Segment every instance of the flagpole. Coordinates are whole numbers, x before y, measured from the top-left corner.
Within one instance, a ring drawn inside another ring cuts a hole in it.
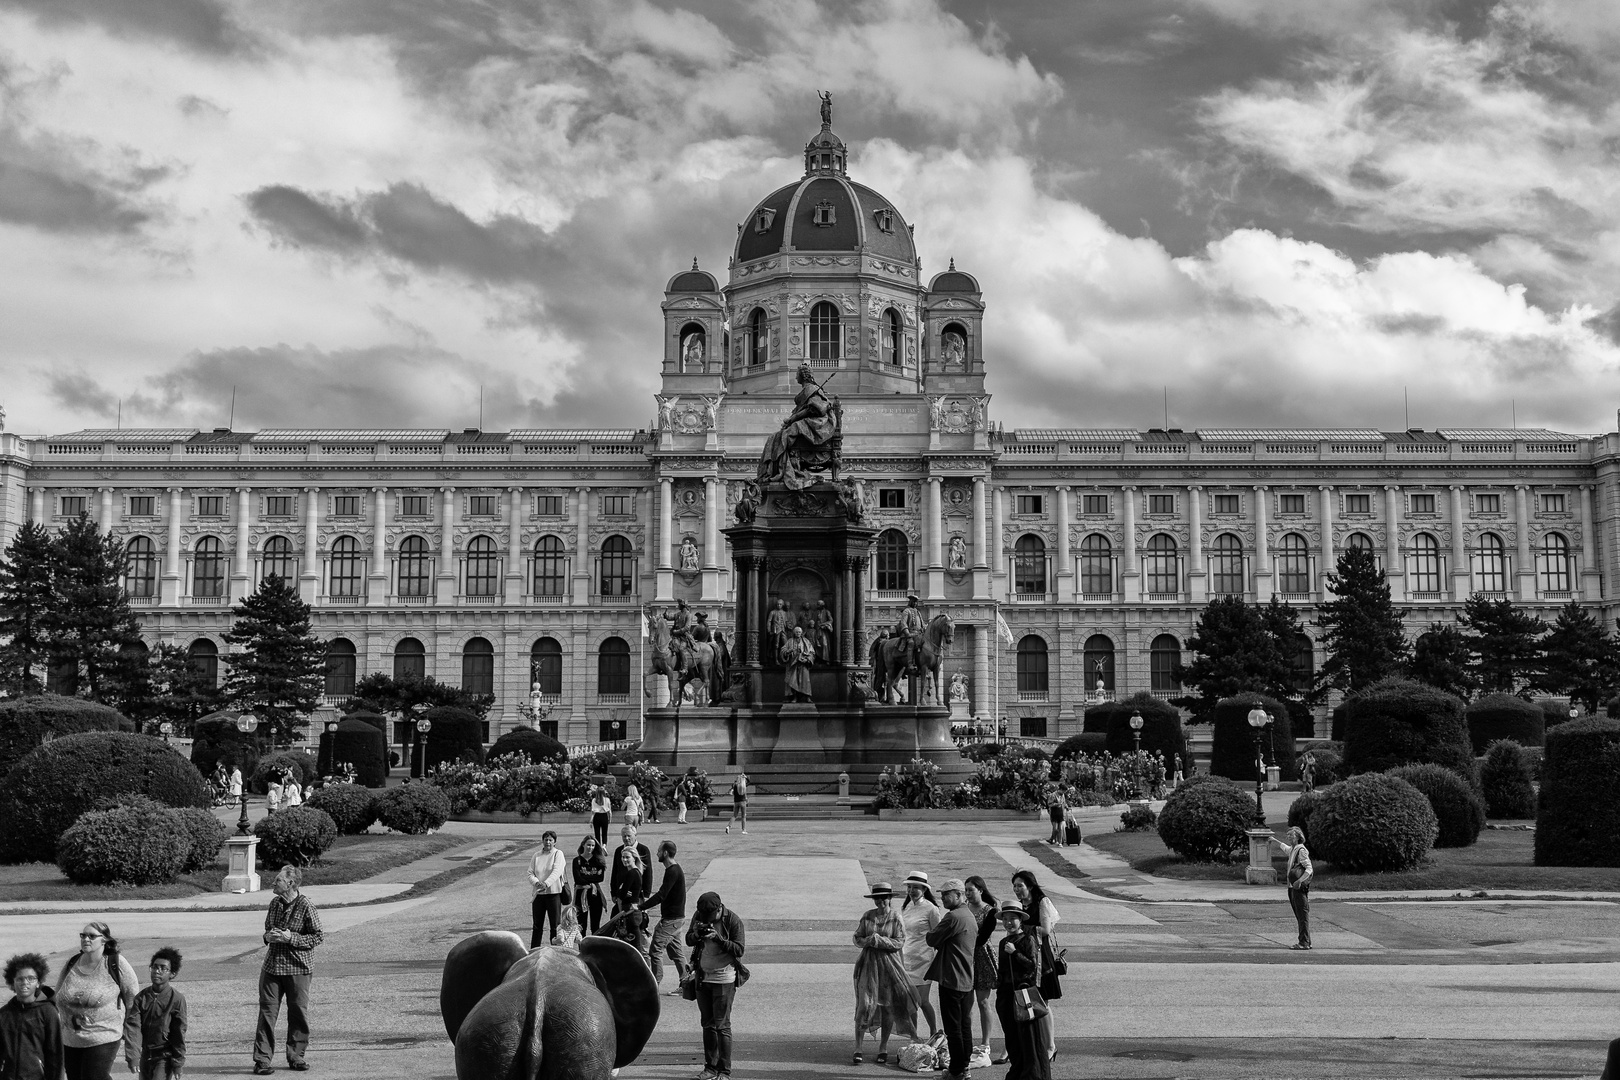
[[[637,696],[638,704],[638,725],[639,731],[638,738],[640,742],[645,742],[645,704],[646,698],[645,681],[647,674],[644,658],[644,649],[648,634],[647,617],[644,610],[638,610],[638,616],[640,631],[638,637],[638,666],[643,672],[640,682],[641,693]]]

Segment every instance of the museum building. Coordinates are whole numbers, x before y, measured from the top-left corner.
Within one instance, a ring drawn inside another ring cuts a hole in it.
[[[1619,437],[1523,429],[1122,429],[1076,405],[1074,428],[1003,429],[985,387],[996,353],[981,331],[986,301],[974,276],[952,265],[925,280],[909,223],[888,199],[848,176],[846,146],[825,122],[804,150],[804,176],[764,197],[739,225],[725,283],[695,264],[668,279],[657,412],[646,429],[308,430],[85,429],[37,439],[0,431],[0,544],[26,519],[56,527],[85,512],[129,546],[127,589],[148,643],[175,642],[216,678],[233,605],[271,573],[296,582],[329,649],[325,707],[336,708],[366,672],[422,673],[495,696],[488,738],[519,724],[535,683],[551,712],[543,725],[573,745],[635,736],[644,701],[642,608],[685,600],[723,630],[731,626],[736,584],[723,533],[767,439],[791,410],[797,369],[807,363],[843,410],[843,472],[857,479],[877,540],[861,584],[867,633],[891,624],[910,591],[957,623],[945,674],[965,673],[974,716],[1007,718],[1009,733],[1059,738],[1075,732],[1086,700],[1145,691],[1168,697],[1201,605],[1220,595],[1298,605],[1307,631],[1340,551],[1373,548],[1413,633],[1452,617],[1471,592],[1514,598],[1547,619],[1573,598],[1612,618],[1620,536]],[[1295,661],[1304,680],[1321,658],[1307,635]]]

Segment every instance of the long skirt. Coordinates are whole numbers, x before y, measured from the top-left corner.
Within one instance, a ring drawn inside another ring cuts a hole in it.
[[[917,999],[900,961],[900,953],[867,948],[862,950],[854,968],[855,1018],[858,1029],[867,1034],[882,1034],[883,1030],[913,1038],[918,1038],[916,1022],[918,1007]]]
[[[1048,1052],[1047,1026],[1052,1022],[1049,1016],[1033,1023],[1021,1023],[1016,1019],[1015,990],[999,986],[996,997],[996,1011],[1004,1034],[1009,1060],[1009,1068],[1005,1080],[1050,1080],[1051,1073]]]

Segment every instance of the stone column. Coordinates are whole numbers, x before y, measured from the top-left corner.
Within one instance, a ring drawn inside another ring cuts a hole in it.
[[[855,662],[854,613],[859,601],[859,587],[855,559],[840,555],[835,561],[839,576],[838,593],[838,609],[836,613],[836,624],[838,628],[837,655],[838,661],[847,667]]]
[[[659,479],[659,510],[657,552],[655,563],[655,600],[662,602],[673,601],[673,559],[674,555],[673,518],[673,478],[665,476]]]
[[[525,590],[524,585],[525,554],[522,539],[523,505],[523,487],[511,486],[507,490],[508,530],[508,552],[504,588],[506,605],[518,605],[522,603]]]
[[[1207,598],[1207,576],[1202,531],[1202,496],[1203,488],[1199,485],[1189,485],[1188,490],[1189,524],[1189,547],[1188,598],[1190,603],[1203,603]]]
[[[941,478],[937,476],[929,476],[927,483],[928,498],[925,523],[928,564],[925,599],[931,601],[944,600],[944,576],[942,551],[943,543],[943,508]]]
[[[974,664],[973,703],[975,720],[991,721],[992,691],[991,660],[990,652],[991,642],[997,638],[992,613],[990,622],[982,622],[974,625]]]
[[[990,570],[992,596],[999,592],[1004,598],[1008,588],[1003,537],[1006,495],[1003,487],[997,485],[992,491],[992,530],[986,546],[986,562]],[[999,591],[994,584],[997,579],[1001,579],[1002,585]]]
[[[1078,601],[1077,583],[1070,546],[1070,527],[1071,521],[1070,486],[1060,484],[1057,488],[1057,550],[1055,554],[1056,570],[1054,581],[1055,598],[1060,601]]]
[[[707,602],[717,602],[721,600],[720,581],[721,537],[719,529],[719,509],[721,488],[717,476],[711,475],[704,478],[705,490],[704,544],[702,579],[702,599]]]
[[[1514,593],[1519,600],[1532,600],[1537,596],[1536,569],[1531,545],[1528,485],[1519,484],[1514,487],[1516,531],[1516,557]]]
[[[373,498],[373,527],[371,563],[367,583],[367,603],[374,606],[387,604],[390,584],[390,563],[387,542],[388,504],[388,487],[375,485],[371,490]]]
[[[852,647],[855,651],[855,663],[863,663],[865,659],[865,652],[868,646],[864,620],[865,606],[858,589],[853,615],[853,632]],[[854,561],[854,575],[857,582],[861,581],[866,575],[868,560],[863,557],[857,557]]]
[[[1594,514],[1593,509],[1594,485],[1582,484],[1579,491],[1580,509],[1582,528],[1581,546],[1581,566],[1579,587],[1581,598],[1587,600],[1601,600],[1601,576],[1596,557]]]
[[[1123,568],[1121,575],[1122,600],[1126,603],[1140,602],[1141,596],[1136,530],[1136,486],[1124,486],[1122,492],[1123,532],[1124,536],[1122,546]]]
[[[233,603],[242,599],[250,592],[250,535],[251,493],[248,487],[239,487],[234,490],[237,495],[235,549],[229,592],[229,598]]]
[[[441,507],[439,554],[435,584],[436,602],[444,606],[455,602],[459,577],[454,537],[456,501],[456,489],[451,486],[440,487]]]
[[[99,502],[97,523],[100,531],[104,533],[110,530],[113,523],[113,489],[109,487],[98,488],[99,494]]]
[[[1255,511],[1255,537],[1254,591],[1257,603],[1267,603],[1273,594],[1273,583],[1268,531],[1269,489],[1266,485],[1254,485]]]
[[[573,603],[583,606],[590,604],[591,578],[593,564],[588,536],[590,487],[581,486],[576,488],[575,522],[576,530],[575,553],[573,569]]]
[[[1385,576],[1389,580],[1392,600],[1406,600],[1407,590],[1400,541],[1400,485],[1385,485],[1387,531],[1386,536]]]
[[[181,551],[182,488],[172,487],[167,489],[169,496],[166,549],[161,585],[161,604],[170,605],[178,603],[181,591]],[[42,492],[36,489],[36,521],[43,522]]]
[[[29,488],[30,500],[29,520],[43,526],[45,522],[45,515],[44,502],[45,496],[44,489],[37,487]]]
[[[1450,581],[1450,599],[1460,602],[1466,600],[1470,592],[1470,569],[1465,544],[1464,490],[1462,485],[1451,485],[1449,489],[1450,515],[1452,525]]]
[[[305,487],[303,491],[304,505],[304,551],[300,568],[299,591],[304,603],[314,603],[320,593],[321,571],[321,562],[318,549],[318,504],[321,491],[314,487]]]
[[[987,532],[986,484],[984,477],[980,476],[973,479],[973,595],[975,600],[987,600],[991,598],[990,587],[990,575],[993,564],[990,559]]]

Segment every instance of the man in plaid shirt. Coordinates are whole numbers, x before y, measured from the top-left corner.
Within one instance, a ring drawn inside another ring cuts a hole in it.
[[[287,1000],[288,1018],[286,1050],[289,1068],[299,1072],[309,1069],[304,1057],[309,1035],[307,1012],[311,974],[309,953],[324,940],[320,917],[312,903],[300,891],[302,872],[294,866],[283,866],[273,884],[274,897],[267,912],[263,940],[268,947],[259,982],[259,1015],[254,1047],[254,1074],[272,1074],[271,1059],[274,1053],[275,1027],[283,997]]]

